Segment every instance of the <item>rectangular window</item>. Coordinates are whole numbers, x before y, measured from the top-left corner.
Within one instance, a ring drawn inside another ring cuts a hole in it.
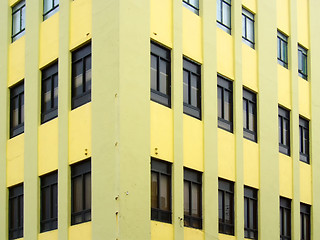
[[[23,184],[20,184],[9,188],[9,240],[13,239],[22,238],[23,236],[24,214],[24,195]]]
[[[286,198],[280,197],[280,240],[291,240],[291,200]]]
[[[219,127],[226,130],[230,132],[233,132],[233,85],[232,81],[228,80],[222,76],[218,75],[217,87],[218,107],[218,127]]]
[[[253,14],[244,8],[242,10],[242,38],[245,43],[251,47],[254,48],[255,41],[254,32],[254,14]]]
[[[219,27],[228,33],[231,34],[231,0],[217,0],[217,23],[218,27]]]
[[[310,160],[309,162],[309,121],[301,117],[300,116],[299,121],[300,145],[300,161],[302,161],[309,164]]]
[[[10,89],[10,138],[14,137],[24,132],[24,83],[22,80],[22,82],[18,84],[11,88]]]
[[[258,201],[257,196],[258,198],[257,190],[253,188],[245,186],[244,189],[244,236],[245,238],[254,239],[258,239]]]
[[[184,226],[193,228],[202,229],[202,173],[197,171],[185,168],[184,171]]]
[[[44,123],[58,116],[58,62],[55,62],[55,63],[49,66],[44,68],[42,71],[42,81],[41,102],[41,123]]]
[[[200,65],[185,58],[183,60],[183,97],[184,113],[199,119],[201,120],[201,67]]]
[[[257,142],[257,113],[256,94],[252,92],[245,89],[243,89],[243,133],[245,138],[251,140],[255,142]]]
[[[278,53],[278,63],[283,66],[283,67],[288,68],[288,37],[279,31],[278,31],[277,35]]]
[[[25,32],[25,18],[26,14],[25,7],[25,0],[23,0],[19,2],[14,6],[12,8],[12,42],[13,42],[23,36]]]
[[[167,49],[151,41],[151,67],[150,71],[151,77],[150,75],[151,83],[151,100],[152,100],[166,106],[171,107],[171,61],[170,50]]]
[[[300,206],[300,228],[301,240],[310,240],[311,238],[311,233],[310,216],[310,205],[305,204],[301,203]]]
[[[219,233],[227,234],[230,235],[234,235],[234,183],[230,181],[219,179],[219,188],[218,192],[219,204]]]
[[[58,12],[59,8],[59,0],[44,0],[43,3],[43,20],[45,20],[57,12]]]
[[[89,221],[91,221],[91,159],[88,159],[72,165],[71,166],[71,225],[73,225]]]
[[[50,173],[40,177],[41,191],[41,200],[40,205],[41,203],[40,228],[40,232],[44,232],[52,230],[57,229],[57,225],[58,221],[57,217],[58,213],[58,175],[57,171]]]
[[[190,10],[194,13],[198,15],[199,15],[199,0],[183,0],[183,6]]]
[[[304,79],[307,80],[308,76],[308,74],[307,67],[308,69],[307,60],[307,49],[303,47],[300,45],[298,45],[298,75]]]
[[[280,106],[278,110],[279,130],[279,152],[286,154],[286,155],[290,156],[290,112],[287,110],[281,107]]]
[[[166,162],[157,160],[152,158],[151,161],[151,219],[154,220],[168,223],[172,223],[171,197],[171,163]]]
[[[72,52],[72,110],[82,105],[91,101],[91,43],[90,43]]]

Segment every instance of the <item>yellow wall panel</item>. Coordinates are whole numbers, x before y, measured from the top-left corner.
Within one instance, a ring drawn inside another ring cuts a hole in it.
[[[92,235],[92,222],[88,222],[84,223],[75,225],[69,227],[69,240],[77,240],[81,239],[90,240]]]
[[[280,187],[279,191],[280,195],[288,198],[292,199],[293,194],[292,191],[293,188],[292,183],[293,180],[292,175],[293,169],[292,162],[292,158],[288,156],[281,153],[279,153],[279,181]]]
[[[300,114],[309,119],[310,119],[311,115],[310,110],[310,83],[307,81],[299,77],[299,114]]]
[[[15,185],[24,181],[24,134],[21,134],[7,141],[7,186],[10,186]]]
[[[183,116],[183,150],[184,166],[189,167],[187,168],[195,169],[199,171],[204,171],[203,160],[203,122],[196,119],[185,114]]]
[[[312,205],[312,182],[311,177],[312,179],[311,166],[311,165],[301,162],[300,163],[300,201],[307,204]]]
[[[58,118],[56,118],[46,123],[39,126],[39,141],[38,152],[39,150],[38,157],[39,157],[38,162],[38,175],[42,175],[57,169],[58,167]]]
[[[256,13],[256,0],[242,0],[242,4],[248,9],[252,12]]]
[[[298,29],[298,42],[304,46],[304,47],[309,48],[309,12],[308,7],[309,9],[308,2],[310,1],[306,0],[297,0],[298,6],[298,17],[297,21]]]
[[[202,63],[202,36],[201,19],[200,17],[189,10],[185,8],[183,8],[183,54],[188,57],[200,63]]]
[[[191,228],[185,227],[184,230],[184,240],[203,240],[204,238],[204,232],[198,229]]]
[[[290,74],[289,70],[278,64],[278,100],[281,105],[289,109],[291,109],[291,89]]]
[[[173,122],[172,109],[169,108],[157,103],[151,101],[150,103],[151,107],[150,112],[151,138],[151,142],[150,146],[151,156],[154,157],[172,162],[173,162]]]
[[[259,187],[259,145],[256,143],[246,139],[243,139],[243,150],[244,158],[243,156],[244,162],[244,184],[258,189]]]
[[[38,236],[38,240],[57,240],[58,238],[58,230],[52,230],[54,231],[43,232],[45,233],[40,233]]]
[[[280,30],[288,35],[290,35],[290,31],[289,18],[289,0],[277,0],[277,26]]]
[[[156,221],[151,221],[151,239],[154,240],[173,240],[173,225]]]
[[[233,40],[232,36],[227,33],[218,27],[217,28],[217,71],[223,75],[229,78],[234,79],[234,51]]]
[[[172,0],[151,0],[150,25],[150,36],[155,40],[162,43],[171,48],[172,48]]]
[[[25,77],[25,36],[23,36],[17,40],[10,45],[9,48],[9,64],[8,69],[9,67],[8,80],[8,85],[9,87],[15,84],[21,80]]]
[[[242,46],[242,78],[244,86],[248,87],[256,92],[258,92],[257,70],[257,62],[256,51],[247,45],[248,44],[243,43]]]
[[[236,240],[236,237],[234,236],[224,234],[220,234],[219,232],[219,240]]]
[[[235,138],[234,134],[228,132],[219,128],[218,131],[218,176],[228,180],[235,181]]]
[[[73,110],[69,114],[69,164],[82,160],[91,156],[91,102],[81,106]]]

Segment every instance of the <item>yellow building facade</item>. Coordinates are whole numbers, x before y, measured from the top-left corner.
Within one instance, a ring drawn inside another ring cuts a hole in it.
[[[320,177],[320,151],[320,109],[319,104],[320,70],[317,66],[320,54],[320,22],[316,16],[320,11],[320,2],[316,0],[222,0],[230,3],[230,32],[217,25],[217,0],[200,0],[197,14],[185,6],[198,1],[166,0],[61,0],[57,11],[44,20],[44,0],[25,0],[25,31],[18,39],[13,38],[13,9],[19,4],[19,0],[1,0],[0,6],[0,239],[8,239],[10,223],[10,188],[23,183],[23,236],[23,240],[100,240],[104,239],[135,240],[217,240],[245,239],[244,186],[257,190],[257,236],[249,238],[265,240],[281,239],[280,196],[291,201],[291,239],[300,239],[300,217],[301,203],[310,206],[310,239],[320,239]],[[171,164],[171,223],[151,220],[151,159],[157,159]],[[72,225],[72,166],[91,158],[91,220]],[[150,99],[150,41],[170,51],[170,106],[165,106]],[[73,107],[73,54],[91,42],[92,75],[91,100],[78,107]],[[184,167],[202,173],[201,198],[202,228],[184,227]],[[41,177],[57,170],[57,230],[41,232]],[[184,57],[201,66],[200,119],[184,113]],[[42,124],[42,77],[44,68],[58,61],[58,98],[57,117]],[[225,234],[219,231],[219,178],[233,182],[233,234]],[[218,74],[232,83],[232,116],[233,132],[218,127],[218,101],[217,84]],[[256,141],[244,139],[243,89],[247,89],[256,94]],[[23,81],[24,85],[24,132],[12,137],[12,89]],[[279,106],[289,111],[289,154],[279,153]],[[299,116],[309,121],[309,163],[300,161],[300,141]],[[243,40],[243,9],[254,15],[254,47],[250,47]],[[277,63],[277,31],[287,36],[287,68]],[[299,76],[298,45],[307,49],[307,80]]]

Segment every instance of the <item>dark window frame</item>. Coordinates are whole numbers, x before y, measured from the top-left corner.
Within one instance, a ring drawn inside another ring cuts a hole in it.
[[[22,80],[22,81],[15,85],[10,88],[10,138],[12,138],[21,134],[24,133],[24,80]],[[17,126],[13,126],[14,99],[18,98],[18,122]]]
[[[311,217],[310,219],[311,213],[311,206],[307,204],[301,203],[300,204],[300,230],[301,240],[310,240],[311,238]]]
[[[91,77],[90,82],[91,83],[87,84],[86,80],[86,60],[90,58],[90,70],[92,73],[92,63],[91,52],[92,54],[91,47],[91,42],[90,42],[86,44],[77,49],[72,52],[72,84],[71,82],[72,88],[72,99],[71,104],[72,110],[81,106],[91,101],[91,91],[92,79],[92,75],[89,77]],[[82,89],[82,93],[80,94],[76,94],[75,91],[74,87],[75,88],[74,84],[75,78],[79,75],[75,75],[75,67],[77,63],[78,63],[81,62],[82,68],[82,84],[81,82]]]
[[[303,45],[298,44],[298,75],[302,78],[306,80],[308,80],[308,50],[302,46]]]
[[[19,184],[11,187],[9,187],[9,215],[8,219],[9,221],[8,225],[9,229],[8,233],[9,235],[9,240],[13,239],[22,238],[24,229],[23,227],[24,225],[24,188],[23,183]],[[17,218],[11,215],[15,213],[16,212],[18,216]],[[14,208],[17,208],[17,211],[14,211]],[[14,226],[11,225],[13,224]]]
[[[43,21],[47,19],[51,16],[55,14],[59,9],[59,0],[48,0],[52,3],[51,8],[49,8],[45,13],[45,6],[44,1],[45,1],[47,0],[43,0]]]
[[[227,234],[230,235],[234,235],[234,182],[219,178],[219,184],[218,182],[219,187],[218,191],[219,195],[219,233]],[[226,198],[230,198],[231,205],[229,209],[227,211]],[[220,216],[220,193],[222,197],[222,216]],[[230,214],[230,221],[229,223],[226,219],[228,214]]]
[[[255,47],[255,28],[254,30],[255,25],[254,14],[248,10],[244,8],[242,8],[242,21],[244,32],[243,31],[242,36],[243,42],[244,42],[249,46],[254,49]],[[252,32],[253,40],[249,39],[248,35],[249,30],[248,25],[250,23],[252,23]]]
[[[57,103],[55,104],[55,90],[56,88],[58,92],[58,80],[59,82],[58,75],[58,61],[55,61],[55,62],[46,67],[42,69],[41,94],[41,124],[45,123],[57,117],[58,115],[58,95],[57,98]],[[50,98],[50,104],[51,106],[47,109],[45,109],[44,95],[45,95],[44,89],[45,83],[46,81],[50,81],[50,93],[51,91]],[[56,81],[57,86],[55,86],[55,83],[54,78],[57,77],[57,83]]]
[[[288,68],[288,36],[278,30],[277,34],[277,38],[278,46],[277,45],[278,50],[277,59],[278,59],[278,63],[282,66],[286,68]]]
[[[183,100],[183,112],[188,115],[196,118],[200,120],[201,120],[201,116],[202,112],[201,109],[202,103],[201,105],[202,97],[201,90],[202,92],[201,83],[201,65],[185,57],[183,59],[183,75],[188,74],[187,84],[188,94],[188,101],[187,103],[184,95]],[[196,96],[197,100],[198,106],[194,106],[192,103],[193,98],[191,88],[192,90],[192,84],[191,80],[193,76],[197,78],[198,95]],[[186,79],[183,76],[183,83],[184,85]]]
[[[310,164],[310,145],[309,124],[309,120],[306,119],[300,116],[299,119],[299,143],[300,149],[299,147],[300,157],[300,161]]]
[[[84,160],[71,165],[71,225],[81,224],[82,223],[86,222],[91,221],[91,216],[92,200],[90,200],[90,208],[88,210],[86,207],[86,194],[90,194],[90,199],[92,198],[92,192],[91,194],[92,185],[90,185],[90,193],[87,193],[88,190],[86,188],[85,176],[90,175],[90,181],[92,184],[91,177],[91,158]],[[81,180],[82,194],[80,197],[82,198],[82,208],[81,210],[76,212],[74,209],[74,197],[75,199],[74,192],[74,183],[76,178],[77,178],[81,176]],[[81,219],[82,220],[76,221],[76,217],[80,217]]]
[[[246,117],[243,118],[247,120],[246,123],[244,120],[243,125],[243,137],[254,142],[257,142],[257,98],[256,93],[252,92],[247,89],[243,88],[243,107],[244,109],[246,105],[246,111],[243,110],[243,112],[244,116],[246,112]],[[250,122],[250,116],[249,118],[250,112],[250,108],[251,106],[254,112],[253,115],[253,123]],[[252,125],[253,124],[252,128],[254,130],[250,130],[250,125]]]
[[[25,29],[25,23],[26,19],[25,10],[26,7],[25,0],[22,0],[20,1],[12,7],[12,29],[11,38],[12,42],[16,41],[18,39],[22,36],[24,35]],[[14,33],[14,20],[13,16],[17,13],[18,13],[20,17],[19,30],[18,32]]]
[[[183,0],[183,6],[190,10],[194,13],[198,15],[199,15],[199,0],[194,0],[197,1],[198,5],[192,5],[194,4],[190,3],[190,0]]]
[[[40,199],[41,197],[40,206],[40,232],[45,232],[57,229],[58,225],[58,201],[57,203],[58,197],[57,199],[58,193],[58,171],[55,171],[42,176],[40,176],[40,185],[41,183],[40,191]],[[44,213],[46,209],[49,209],[49,217],[45,219],[45,215]],[[47,197],[45,193],[48,188],[49,193]],[[44,199],[49,200],[45,203],[44,204]]]
[[[258,190],[251,187],[245,186],[244,189],[244,237],[250,239],[258,239]],[[246,210],[247,208],[247,212],[246,214]],[[252,215],[250,214],[252,211]],[[253,217],[253,219],[250,218]],[[246,205],[247,202],[247,207]]]
[[[291,199],[280,197],[280,240],[291,240]]]
[[[153,89],[151,85],[151,100],[168,107],[170,108],[171,106],[171,51],[168,49],[152,41],[151,42],[151,63],[152,61],[152,57],[156,57],[157,59],[157,67],[156,71],[157,77],[156,81],[157,85],[156,88],[158,89]],[[167,84],[167,90],[166,88],[167,93],[165,93],[161,92],[160,87],[160,80],[161,82],[160,73],[161,75],[160,67],[160,63],[163,62],[167,64],[166,66],[170,68],[169,74],[168,79],[169,77],[169,82],[165,84]]]
[[[233,133],[233,81],[230,80],[218,74],[217,79],[217,87],[218,95],[221,88],[222,93],[221,106],[219,106],[219,101],[218,104],[218,108],[217,106],[218,112],[221,107],[221,112],[222,116],[220,117],[218,113],[218,127],[225,130],[230,132]],[[227,111],[225,108],[225,102],[226,98],[225,97],[229,94],[231,98],[231,102],[230,105],[231,111],[229,110],[231,115],[229,120],[226,119],[225,112]]]
[[[157,175],[157,184],[158,196],[157,200],[159,208],[152,208],[151,206],[151,220],[153,220],[168,223],[172,223],[172,164],[168,162],[160,160],[155,158],[151,158],[151,174],[154,174],[153,173]],[[169,194],[170,196],[169,201],[169,206],[170,210],[169,211],[161,209],[160,203],[161,199],[160,193],[162,188],[161,185],[161,176],[164,176],[169,177],[170,181],[170,185]],[[151,187],[152,189],[152,184]]]
[[[279,152],[280,152],[289,156],[290,156],[290,145],[291,141],[290,136],[290,111],[280,106],[279,105],[278,112],[278,121],[279,127],[278,125],[279,131]],[[284,129],[284,127],[287,123],[288,129]]]
[[[220,5],[220,7],[217,6],[217,13],[218,13],[218,12],[220,8],[220,14],[221,18],[219,20],[218,18],[219,14],[218,14],[217,15],[217,23],[218,27],[219,27],[223,30],[230,34],[231,34],[231,0],[218,0],[220,1],[216,3]],[[224,14],[223,7],[224,5],[228,8],[229,12],[229,17],[230,27],[226,22],[225,24],[224,18]]]

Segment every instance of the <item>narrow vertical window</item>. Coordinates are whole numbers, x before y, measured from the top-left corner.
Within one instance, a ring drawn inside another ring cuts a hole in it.
[[[57,12],[58,12],[59,8],[59,0],[43,0],[43,20],[45,20]]]
[[[300,228],[301,240],[310,240],[311,238],[311,233],[310,216],[310,205],[305,204],[301,203],[300,206]]]
[[[218,27],[219,27],[228,33],[231,34],[231,0],[217,0],[217,23]]]
[[[256,47],[255,46],[254,27],[254,14],[253,14],[244,8],[242,10],[242,36],[243,42],[244,42],[252,48]]]
[[[232,81],[228,80],[222,76],[218,75],[217,87],[218,107],[218,127],[233,133],[233,85]]]
[[[183,6],[190,10],[194,13],[198,15],[199,15],[199,0],[183,0]]]
[[[291,200],[286,198],[280,197],[280,240],[291,240]]]
[[[91,101],[91,43],[90,43],[73,52],[72,53],[72,110],[82,105]]]
[[[257,190],[253,188],[244,186],[244,236],[245,238],[254,239],[258,239],[258,201],[257,196],[258,198]]]
[[[219,179],[219,188],[218,192],[219,202],[219,233],[221,233],[230,235],[234,235],[234,183],[223,179]]]
[[[309,156],[309,121],[301,117],[299,119],[299,124],[300,150],[300,161],[302,161],[309,164],[310,163]]]
[[[88,159],[72,165],[71,168],[71,225],[73,225],[89,221],[91,221],[91,159]]]
[[[41,183],[41,201],[40,203],[41,205],[40,210],[41,208],[40,232],[44,232],[52,230],[57,229],[57,225],[58,221],[57,217],[58,213],[58,175],[56,170],[55,172],[51,173],[45,175],[40,177]]]
[[[184,113],[185,113],[196,118],[201,119],[201,67],[200,65],[185,58],[183,60],[183,97]]]
[[[283,66],[283,67],[288,68],[288,37],[279,31],[278,31],[277,35],[278,53],[278,63]]]
[[[26,14],[25,9],[25,0],[23,0],[19,2],[14,6],[12,8],[12,42],[13,42],[19,38],[24,35],[25,31],[25,18]]]
[[[251,140],[255,142],[257,142],[257,117],[256,98],[256,94],[252,92],[245,89],[243,89],[243,133],[245,138]]]
[[[55,63],[49,66],[44,68],[42,71],[42,77],[41,106],[41,123],[44,123],[58,116],[58,62],[55,62]]]
[[[200,172],[185,168],[184,171],[184,226],[193,228],[202,229],[202,175]]]
[[[18,84],[11,88],[10,89],[10,138],[14,137],[24,132],[24,83],[22,80],[22,82]]]
[[[151,100],[152,100],[166,106],[171,107],[171,61],[170,50],[167,49],[151,41],[151,66],[150,71],[151,77],[150,75],[151,85]]]
[[[171,199],[171,164],[164,161],[157,160],[152,158],[151,161],[151,219],[154,220],[168,223],[172,223]]]
[[[23,184],[20,184],[9,188],[9,240],[13,239],[22,238],[23,236],[24,214],[24,195]]]
[[[279,130],[279,152],[280,152],[289,156],[290,156],[290,112],[287,110],[281,107],[280,106],[278,110]]]
[[[298,45],[298,75],[304,79],[307,80],[308,78],[308,74],[307,67],[308,69],[307,58],[307,49],[303,47],[300,45]]]

